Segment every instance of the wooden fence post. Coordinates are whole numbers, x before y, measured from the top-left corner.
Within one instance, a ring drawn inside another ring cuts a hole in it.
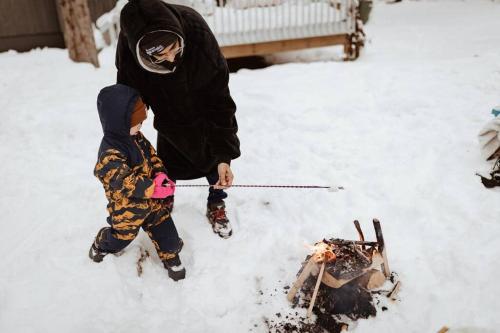
[[[87,0],[56,0],[57,7],[61,28],[63,32],[65,43],[68,50],[70,59],[77,62],[87,62],[91,63],[98,68],[99,66],[97,55],[97,51],[93,34],[91,18]]]

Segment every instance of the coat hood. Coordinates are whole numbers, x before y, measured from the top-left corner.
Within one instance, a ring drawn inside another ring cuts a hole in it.
[[[109,149],[116,149],[123,153],[132,166],[140,164],[143,160],[142,155],[134,141],[134,137],[130,135],[131,122],[131,118],[136,102],[140,96],[136,90],[123,84],[116,84],[102,89],[98,95],[97,104],[98,111],[104,134],[99,151],[99,155]]]
[[[167,4],[160,0],[130,0],[123,8],[120,14],[120,28],[127,40],[129,48],[138,64],[143,68],[148,71],[160,74],[170,73],[171,71],[162,68],[162,67],[144,63],[139,55],[138,48],[140,40],[145,34],[157,31],[164,31],[176,34],[181,42],[181,46],[184,47],[185,36],[179,15],[175,9]]]
[[[97,104],[98,111],[104,134],[119,137],[130,137],[130,130],[131,116],[136,102],[139,97],[139,93],[134,89],[125,85],[119,84],[114,85],[103,88],[98,95]]]

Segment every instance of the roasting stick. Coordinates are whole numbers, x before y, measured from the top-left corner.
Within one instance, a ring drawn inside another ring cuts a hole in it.
[[[310,318],[312,314],[312,312],[316,299],[317,295],[321,282],[324,272],[326,261],[326,259],[324,259],[320,269],[312,297],[310,301],[309,307],[307,313],[307,317]]]

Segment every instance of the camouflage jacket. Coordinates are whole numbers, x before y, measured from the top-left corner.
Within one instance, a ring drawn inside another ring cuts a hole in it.
[[[154,189],[153,177],[158,173],[166,171],[162,162],[157,155],[155,150],[149,141],[139,132],[134,139],[143,157],[142,163],[133,167],[129,165],[126,156],[117,149],[113,148],[108,149],[102,152],[99,157],[93,173],[103,184],[107,198],[112,206],[119,204],[120,206],[128,204],[124,202],[141,200],[150,199]]]

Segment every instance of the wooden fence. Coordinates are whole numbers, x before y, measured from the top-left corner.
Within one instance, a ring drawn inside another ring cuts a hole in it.
[[[12,49],[19,51],[27,51],[36,47],[65,47],[62,32],[59,24],[56,6],[56,0],[0,0],[0,52]],[[116,4],[116,0],[88,0],[91,17],[94,22],[99,16],[113,8]]]
[[[232,58],[273,53],[278,52],[333,45],[342,45],[344,49],[344,60],[355,60],[359,55],[360,50],[364,43],[364,33],[359,14],[359,0],[169,0],[169,2],[181,3],[192,7],[202,15],[209,25],[218,41],[222,51],[226,58]],[[115,42],[118,37],[119,19],[121,8],[127,1],[119,1],[116,7],[107,15],[102,16],[99,20],[97,27],[110,43]]]

